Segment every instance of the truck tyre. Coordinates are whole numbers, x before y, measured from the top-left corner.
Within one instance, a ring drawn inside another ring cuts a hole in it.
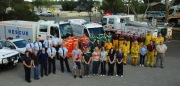
[[[175,26],[177,25],[178,21],[175,19],[173,19],[169,21],[169,24],[174,27]]]
[[[163,17],[162,20],[163,23],[165,21],[165,17]]]
[[[152,19],[152,17],[149,17],[149,21],[153,20]]]

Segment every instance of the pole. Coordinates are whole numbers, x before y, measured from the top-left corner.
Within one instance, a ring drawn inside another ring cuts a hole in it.
[[[165,0],[166,10],[166,23],[168,23],[169,15],[169,6],[168,1],[170,0]]]

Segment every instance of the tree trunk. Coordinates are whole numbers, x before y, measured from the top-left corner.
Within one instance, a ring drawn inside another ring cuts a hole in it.
[[[144,17],[146,13],[149,8],[149,0],[148,1],[148,5],[146,9],[144,14],[143,15],[142,20],[144,20]]]

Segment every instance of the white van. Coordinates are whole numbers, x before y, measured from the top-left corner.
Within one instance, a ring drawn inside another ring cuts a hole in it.
[[[85,35],[89,37],[91,33],[92,33],[97,36],[99,34],[103,34],[104,32],[102,25],[95,23],[88,22],[83,19],[69,19],[68,22],[70,23],[73,30],[73,34],[79,36],[77,37],[81,37],[83,34],[87,34]]]

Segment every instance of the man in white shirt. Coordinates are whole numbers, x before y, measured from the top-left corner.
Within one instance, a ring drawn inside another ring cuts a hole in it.
[[[156,48],[158,52],[157,56],[156,61],[155,67],[157,67],[159,62],[159,58],[161,63],[161,68],[164,68],[163,64],[164,66],[164,62],[165,54],[167,50],[167,47],[164,43],[163,45],[163,41],[160,41],[160,42],[159,46],[158,44]]]
[[[51,43],[50,46],[47,50],[48,56],[48,65],[49,63],[48,72],[50,75],[51,71],[51,63],[53,67],[53,72],[55,75],[56,71],[55,60],[56,52],[57,52],[55,48],[51,46],[53,45]]]
[[[49,37],[48,35],[46,38],[46,40],[44,40],[43,44],[46,50],[47,52],[47,50],[50,46],[51,43],[52,45],[52,42]]]
[[[35,43],[34,44],[34,49],[38,51],[38,53],[41,49],[42,51],[42,44],[43,43],[39,42],[39,38],[37,38]]]
[[[60,46],[58,53],[59,53],[60,60],[61,70],[62,74],[64,71],[64,61],[68,72],[71,72],[71,70],[70,70],[68,61],[67,57],[68,49],[63,45],[65,44],[61,44],[61,48]]]
[[[28,43],[26,45],[26,50],[30,52],[30,54],[32,54],[34,49],[34,45],[31,41],[31,39],[28,39]]]
[[[59,38],[57,38],[57,34],[55,33],[53,38],[52,39],[53,47],[55,47],[56,51],[58,51],[59,48]],[[59,60],[58,56],[58,52],[56,54],[57,59],[58,58]]]

